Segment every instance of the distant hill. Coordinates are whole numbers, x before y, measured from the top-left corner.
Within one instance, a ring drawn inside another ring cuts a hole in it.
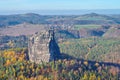
[[[0,36],[7,36],[5,35],[10,36],[14,36],[27,35],[31,35],[37,32],[39,32],[44,29],[45,25],[34,24],[26,23],[21,23],[23,24],[14,25],[16,26],[11,26],[4,28],[0,28]]]
[[[118,19],[116,17],[108,15],[99,14],[93,13],[88,14],[82,15],[78,17],[78,16],[75,18],[76,24],[102,24],[100,25],[109,24],[119,24],[120,22],[119,20],[118,22]]]
[[[0,27],[2,27],[14,25],[21,24],[27,22],[25,23],[38,24],[42,24],[46,23],[45,20],[46,18],[47,20],[48,16],[42,16],[37,14],[31,13],[27,13],[29,14],[25,14],[11,15],[1,15],[0,18]]]
[[[118,15],[113,15],[115,16],[111,15],[104,15],[93,13],[82,15],[68,15],[70,16],[64,15],[42,15],[31,13],[26,13],[28,14],[23,14],[7,15],[0,15],[0,27],[5,27],[9,26],[14,25],[25,23],[38,24],[54,24],[58,23],[56,24],[60,23],[63,24],[61,23],[68,24],[102,24],[100,25],[109,24],[119,24],[120,22],[120,16]]]

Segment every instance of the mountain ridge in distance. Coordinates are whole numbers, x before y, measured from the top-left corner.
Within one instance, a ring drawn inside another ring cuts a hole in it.
[[[42,15],[34,13],[27,13],[25,14],[18,14],[12,15],[14,14],[10,15],[0,15],[0,27],[15,25],[25,23],[23,22],[34,24],[50,24],[52,23],[50,22],[55,20],[58,19],[58,23],[60,21],[59,17],[63,18],[64,19],[66,20],[62,20],[64,21],[68,21],[66,19],[67,18],[69,17],[65,15]],[[88,13],[90,14],[78,15],[69,15],[70,20],[69,18],[69,20],[73,21],[73,23],[75,22],[75,18],[81,17],[80,18],[79,20],[82,20],[84,18],[90,19],[90,20],[89,20],[91,24],[95,24],[91,22],[94,20],[91,20],[91,19],[93,16],[96,20],[97,19],[99,18],[104,20],[105,22],[106,19],[106,23],[105,24],[113,23],[117,24],[120,23],[119,19],[120,21],[120,16],[118,15],[116,19],[116,16],[108,15],[93,13]],[[85,19],[86,20],[84,23],[88,23],[86,21],[89,21]],[[51,19],[51,21],[48,20],[49,19]],[[100,21],[97,23],[98,24]],[[108,22],[111,21],[113,22]],[[105,17],[105,20],[104,19]]]

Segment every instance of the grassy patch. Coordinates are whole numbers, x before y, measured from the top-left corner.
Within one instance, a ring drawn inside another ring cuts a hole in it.
[[[91,24],[87,25],[75,25],[74,29],[79,30],[84,28],[91,29],[98,28],[102,26],[100,25],[94,25]]]
[[[84,16],[80,17],[77,17],[76,20],[107,20],[107,18],[100,16]]]

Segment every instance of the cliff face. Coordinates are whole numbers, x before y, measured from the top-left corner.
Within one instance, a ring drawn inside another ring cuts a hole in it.
[[[48,62],[53,60],[57,60],[55,59],[59,58],[60,54],[59,46],[57,44],[54,37],[54,31],[52,30],[48,30],[50,31],[43,31],[39,33],[37,33],[29,38],[28,45],[29,54],[28,52],[29,56],[29,60],[36,63],[41,63],[43,61],[44,62]]]

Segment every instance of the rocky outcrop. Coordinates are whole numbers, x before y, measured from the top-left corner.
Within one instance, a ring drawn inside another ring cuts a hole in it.
[[[55,40],[54,33],[54,31],[53,30],[45,31],[47,30],[43,31],[39,32],[41,33],[37,33],[29,38],[28,44],[28,48],[29,54],[28,52],[29,56],[29,60],[36,63],[47,62],[55,60],[59,58],[60,54],[59,46],[57,44]]]

